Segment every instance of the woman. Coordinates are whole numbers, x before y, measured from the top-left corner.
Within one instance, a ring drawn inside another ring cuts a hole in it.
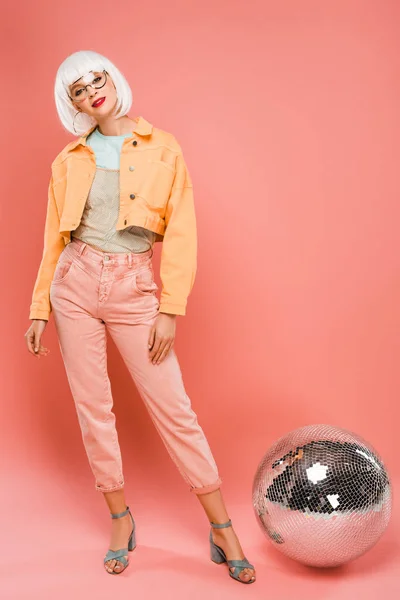
[[[30,315],[32,323],[26,335],[28,349],[35,357],[46,356],[48,351],[41,343],[42,334],[52,312],[69,383],[74,400],[85,449],[96,481],[95,489],[102,492],[112,516],[111,542],[103,564],[109,573],[119,574],[129,565],[128,552],[136,546],[135,523],[125,499],[122,466],[106,360],[106,328],[117,345],[154,423],[172,459],[203,507],[211,525],[209,537],[211,557],[217,563],[227,562],[230,576],[244,583],[255,582],[255,571],[244,555],[230,521],[220,490],[221,481],[212,453],[185,391],[177,358],[173,349],[176,327],[176,316],[185,314],[187,297],[192,289],[196,268],[197,241],[192,183],[179,144],[173,135],[155,127],[141,116],[132,119],[128,115],[132,102],[131,90],[125,78],[112,62],[94,51],[80,51],[69,56],[58,69],[55,85],[56,106],[62,124],[69,132],[80,135],[57,155],[51,166],[43,254],[33,293]],[[153,243],[163,241],[160,272],[163,285],[159,302],[151,260]]]

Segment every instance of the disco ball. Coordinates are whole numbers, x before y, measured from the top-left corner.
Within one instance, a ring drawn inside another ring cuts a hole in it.
[[[282,553],[299,562],[310,566],[323,567],[337,566],[358,557],[375,545],[387,527],[391,513],[392,496],[390,479],[382,461],[375,449],[358,435],[343,429],[327,425],[317,424],[297,429],[278,439],[262,458],[253,480],[252,499],[257,521],[265,535]]]

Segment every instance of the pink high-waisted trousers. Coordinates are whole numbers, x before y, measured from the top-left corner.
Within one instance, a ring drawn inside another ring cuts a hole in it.
[[[209,445],[185,390],[177,357],[172,347],[160,364],[153,364],[149,357],[148,341],[151,327],[158,313],[159,303],[151,258],[153,254],[152,249],[142,253],[106,253],[91,246],[77,238],[73,238],[59,257],[50,290],[50,298],[60,349],[76,410],[86,452],[95,480],[95,489],[104,493],[124,487],[122,461],[116,426],[110,382],[107,369],[106,328],[118,348],[154,424],[167,450],[190,489],[195,494],[207,493],[218,489],[222,482]]]

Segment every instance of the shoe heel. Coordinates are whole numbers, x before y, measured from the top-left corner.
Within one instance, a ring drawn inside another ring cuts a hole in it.
[[[226,560],[223,550],[218,548],[211,539],[210,542],[210,555],[211,559],[214,563],[221,564],[227,561]]]
[[[131,551],[135,549],[136,545],[136,533],[135,529],[133,530],[128,542],[128,550]]]

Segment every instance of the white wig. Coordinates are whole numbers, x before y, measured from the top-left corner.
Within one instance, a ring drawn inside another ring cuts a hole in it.
[[[90,71],[101,71],[106,70],[110,75],[116,88],[117,100],[114,114],[117,118],[126,115],[130,110],[132,103],[132,93],[129,84],[123,75],[111,61],[97,52],[89,50],[75,52],[66,58],[59,67],[56,76],[54,92],[57,111],[62,124],[71,133],[75,135],[82,135],[90,128],[97,124],[95,119],[81,112],[77,115],[77,111],[70,100],[68,86],[78,79],[85,75]]]

